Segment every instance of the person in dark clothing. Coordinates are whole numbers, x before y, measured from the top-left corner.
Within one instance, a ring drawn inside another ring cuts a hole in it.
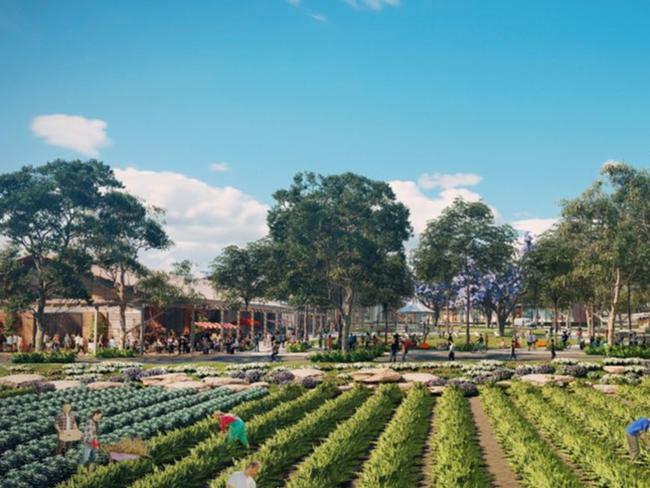
[[[553,338],[551,338],[550,348],[551,352],[551,356],[553,360],[554,359],[556,358],[556,354],[555,339]]]
[[[516,340],[514,339],[512,339],[511,344],[510,354],[510,358],[511,360],[515,360],[517,359],[516,354]]]
[[[399,337],[396,333],[393,339],[393,342],[391,343],[390,356],[389,362],[396,362],[397,355],[399,348]]]

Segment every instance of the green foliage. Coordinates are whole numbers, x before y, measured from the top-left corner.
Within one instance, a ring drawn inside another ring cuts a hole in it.
[[[171,463],[186,456],[190,449],[209,437],[220,432],[220,425],[210,417],[200,421],[188,427],[173,430],[155,437],[148,442],[152,459],[159,466]],[[304,390],[297,386],[291,385],[277,391],[270,395],[260,399],[243,403],[232,409],[232,413],[247,421],[274,408],[284,402],[293,400],[302,394]]]
[[[419,383],[413,386],[409,391],[406,398],[399,407],[388,426],[379,439],[369,459],[364,465],[357,486],[359,488],[409,488],[418,486],[421,481],[421,471],[419,462],[425,443],[430,424],[429,420],[432,413],[433,398],[425,386]]]
[[[335,351],[314,353],[309,355],[308,359],[313,362],[335,362],[348,363],[370,361],[382,355],[385,351],[384,345],[366,349],[357,349],[349,352]]]
[[[483,466],[482,458],[476,435],[476,429],[468,401],[464,397],[462,391],[454,387],[448,387],[440,398],[434,413],[434,429],[435,435],[432,448],[433,454],[433,477],[434,485],[449,488],[484,488],[491,486],[490,480]]]
[[[297,353],[300,352],[304,352],[310,349],[312,345],[308,342],[297,342],[299,343],[294,343],[288,344],[286,348],[287,352]]]
[[[69,480],[64,484],[65,488],[89,488],[106,487],[127,486],[152,471],[153,467],[152,463],[150,459],[143,458],[137,460],[117,463],[113,463],[106,465],[92,465],[88,467],[83,467]]]
[[[214,474],[224,469],[234,461],[246,454],[246,449],[237,442],[229,442],[224,434],[210,437],[193,448],[188,455],[175,463],[157,471],[133,484],[133,488],[203,488]],[[282,404],[262,415],[255,417],[246,425],[249,441],[252,447],[257,447],[278,430],[298,420],[308,413],[316,409],[327,399],[335,395],[336,389],[333,385],[324,384],[294,400]]]
[[[396,385],[382,385],[377,390],[375,394],[359,408],[353,416],[339,426],[304,462],[300,464],[287,483],[287,488],[327,488],[335,486],[342,486],[354,476],[359,461],[368,450],[374,440],[379,434],[390,417],[396,405],[403,396]]]
[[[583,420],[595,416],[602,416],[602,411],[583,407],[580,422],[561,414],[554,414],[557,410],[557,403],[549,405],[548,396],[544,396],[538,389],[521,384],[514,384],[511,388],[515,402],[537,426],[543,430],[548,439],[563,450],[568,452],[573,460],[584,469],[590,471],[599,484],[613,488],[640,488],[650,486],[650,474],[642,467],[635,465],[630,461],[621,457],[612,447],[611,443],[598,441],[583,425]],[[622,440],[624,430],[612,434]],[[560,390],[555,390],[558,395]]]
[[[59,352],[53,352],[49,353],[37,352],[13,353],[11,357],[12,363],[16,363],[20,364],[27,363],[74,363],[76,359],[76,353],[73,351],[63,351]]]
[[[0,387],[0,399],[23,395],[24,394],[34,393],[34,388],[30,387],[19,387],[15,388],[11,387]]]
[[[612,346],[602,345],[598,347],[592,346],[587,346],[584,351],[588,355],[604,355],[609,357],[628,358],[635,357],[647,359],[650,359],[650,347],[619,345]]]
[[[100,358],[130,358],[136,356],[136,352],[130,349],[118,349],[104,348],[100,348],[97,352],[96,356]]]
[[[359,405],[365,401],[370,393],[366,388],[358,386],[335,399],[326,401],[319,409],[298,422],[279,431],[256,452],[238,462],[236,466],[224,472],[210,484],[211,488],[225,488],[228,477],[236,470],[243,470],[251,461],[255,460],[261,463],[262,468],[256,480],[258,486],[281,486],[286,478],[286,473],[303,457],[307,455],[341,422],[352,415]]]
[[[538,432],[524,417],[508,398],[500,387],[487,387],[481,390],[481,401],[499,440],[503,446],[516,472],[522,479],[524,486],[532,488],[577,488],[582,486],[578,479],[556,454],[554,448],[546,443],[540,436]]]

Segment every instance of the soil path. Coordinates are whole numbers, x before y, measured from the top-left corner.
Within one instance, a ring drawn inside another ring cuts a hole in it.
[[[470,400],[470,407],[475,420],[480,445],[488,471],[493,476],[494,486],[500,488],[519,488],[520,485],[508,462],[504,452],[497,440],[493,429],[486,414],[481,405],[479,397],[472,397]]]
[[[433,461],[433,451],[432,446],[435,433],[434,431],[435,419],[435,412],[436,404],[434,403],[430,422],[430,426],[423,454],[422,465],[422,479],[419,488],[428,488],[434,485],[432,479],[433,471],[432,467]]]

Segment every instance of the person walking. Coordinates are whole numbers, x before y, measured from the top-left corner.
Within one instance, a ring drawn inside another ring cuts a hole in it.
[[[556,358],[556,354],[555,339],[553,338],[551,338],[550,345],[551,355],[552,359],[554,359]]]
[[[516,339],[513,338],[511,341],[510,356],[510,360],[515,360],[517,359],[516,352]]]
[[[630,455],[632,460],[634,461],[640,456],[639,443],[640,439],[645,447],[648,445],[647,432],[650,427],[650,420],[645,417],[641,417],[634,420],[626,427],[626,433]]]
[[[85,465],[95,461],[97,452],[100,448],[99,435],[99,423],[102,417],[102,413],[101,410],[94,410],[92,413],[86,424],[85,430],[82,439],[81,457],[80,464]]]
[[[402,341],[402,356],[401,360],[403,363],[406,359],[409,350],[410,344],[410,340],[411,339],[407,338]]]
[[[389,362],[396,362],[396,359],[399,346],[399,335],[395,334],[392,341],[391,345]]]
[[[72,407],[69,403],[64,403],[62,407],[62,412],[55,418],[55,429],[57,433],[58,441],[58,446],[57,453],[62,454],[66,453],[71,443],[76,440],[68,440],[68,436],[75,431],[78,431],[78,428],[75,416],[71,413]],[[81,439],[77,438],[76,441]]]
[[[245,422],[241,418],[233,414],[216,411],[213,415],[214,420],[220,424],[221,432],[224,433],[228,430],[228,441],[240,441],[245,448],[249,450],[250,446],[247,438]]]
[[[279,353],[279,343],[276,341],[272,341],[270,361],[272,361],[270,362],[279,361],[278,357]]]
[[[254,479],[257,475],[261,466],[258,461],[251,461],[243,471],[236,471],[230,476],[226,482],[226,488],[256,488],[256,483]]]
[[[454,343],[453,340],[448,340],[447,351],[448,349],[448,360],[450,361],[454,361],[455,359]]]
[[[254,351],[256,352],[260,352],[260,335],[261,334],[257,333],[254,338]]]

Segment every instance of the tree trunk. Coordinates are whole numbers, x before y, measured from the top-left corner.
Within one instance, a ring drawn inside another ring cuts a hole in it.
[[[629,330],[632,330],[632,314],[631,293],[631,286],[629,282],[628,281],[627,288],[627,310],[628,326]]]
[[[388,344],[388,327],[389,329],[388,320],[388,304],[383,304],[384,317],[385,323],[385,343]]]
[[[608,317],[607,334],[607,342],[610,347],[614,345],[615,335],[615,323],[618,304],[620,299],[621,283],[621,275],[620,270],[618,267],[615,272],[615,280],[612,300],[610,308],[610,312]]]
[[[467,306],[466,315],[466,332],[465,343],[468,344],[470,343],[470,321],[471,301],[470,290],[469,275],[467,278],[467,286],[466,293],[467,291],[466,308]]]
[[[126,345],[127,330],[126,321],[126,306],[127,308],[125,287],[126,275],[125,270],[121,268],[118,281],[116,284],[119,312],[119,317],[121,334],[120,343],[120,349],[125,349]]]
[[[553,336],[556,336],[558,332],[559,328],[559,304],[557,299],[555,302],[554,300],[554,308],[553,327],[552,325],[553,332]]]
[[[195,306],[193,302],[191,306],[190,329],[190,351],[193,352],[195,351]]]
[[[35,351],[39,352],[44,349],[45,321],[44,317],[45,315],[45,307],[46,301],[45,296],[43,293],[39,298],[35,315],[36,332],[34,346]]]
[[[351,290],[347,290],[346,295],[343,302],[343,306],[341,312],[341,317],[343,324],[342,345],[342,349],[345,353],[349,351],[349,343],[348,338],[350,333],[354,302],[354,292]]]

